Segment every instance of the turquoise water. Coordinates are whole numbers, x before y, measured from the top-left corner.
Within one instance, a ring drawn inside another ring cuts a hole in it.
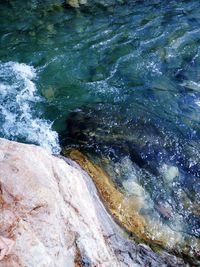
[[[96,138],[85,138],[90,146],[100,153],[117,155],[114,159],[119,163],[117,157],[131,155],[139,167],[150,172],[152,178],[141,178],[140,182],[156,202],[170,202],[173,212],[181,217],[180,222],[187,234],[195,238],[199,238],[199,207],[199,197],[200,153],[200,15],[200,2],[196,0],[188,1],[153,1],[137,1],[103,10],[91,11],[86,9],[82,12],[58,5],[50,5],[36,1],[1,1],[0,6],[0,109],[0,136],[9,139],[38,144],[57,154],[60,150],[59,138],[65,144],[79,144],[79,138],[73,136],[67,137],[67,118],[74,111],[86,110],[85,115],[93,118],[93,126],[84,126],[88,135],[91,131]],[[160,193],[163,183],[159,182],[155,173],[172,165],[180,171],[172,189]],[[187,198],[185,206],[180,202],[183,195]],[[128,180],[122,176],[119,180]],[[175,224],[172,218],[171,225]]]

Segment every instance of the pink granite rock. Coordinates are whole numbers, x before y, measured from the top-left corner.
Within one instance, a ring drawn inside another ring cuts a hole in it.
[[[93,264],[97,266],[110,266],[111,262],[116,266],[118,261],[111,248],[106,244],[102,229],[91,194],[83,178],[84,173],[72,167],[63,160],[50,155],[44,150],[39,147],[31,145],[25,145],[0,139],[0,234],[15,240],[15,245],[10,255],[6,257],[0,263],[1,267],[22,266],[35,267],[43,266],[47,267],[56,266],[60,267],[69,266],[74,266],[74,261],[78,248],[84,257]]]
[[[167,266],[167,261],[165,256],[159,257],[148,248],[142,245],[137,245],[133,242],[124,238],[121,230],[107,213],[98,196],[95,188],[89,176],[75,163],[69,160],[59,158],[51,155],[42,148],[32,145],[27,145],[9,141],[4,139],[0,139],[0,235],[15,241],[15,245],[9,255],[4,257],[0,263],[0,267],[56,267],[91,266],[95,267],[142,266],[148,262],[152,266]],[[170,260],[171,266],[184,266],[182,261],[177,261],[173,256]]]

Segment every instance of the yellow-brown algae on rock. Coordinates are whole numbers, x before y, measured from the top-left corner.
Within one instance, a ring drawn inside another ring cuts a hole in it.
[[[126,198],[116,187],[107,173],[95,164],[88,160],[88,158],[79,151],[74,149],[63,152],[64,155],[68,156],[75,161],[90,175],[94,182],[104,203],[108,209],[118,222],[128,231],[134,234],[141,239],[146,239],[144,234],[145,230],[146,224],[144,217],[140,215],[138,211],[141,207],[141,203],[137,203],[138,200],[137,197],[132,196]]]
[[[80,256],[84,260],[91,263],[92,267],[97,266],[108,267],[112,264],[119,267],[123,266],[115,253],[112,247],[105,238],[115,232],[113,223],[104,226],[102,222],[109,222],[110,218],[105,211],[98,198],[95,191],[89,190],[94,184],[89,183],[87,175],[82,171],[67,163],[62,159],[53,156],[43,149],[33,145],[27,145],[9,141],[0,138],[0,234],[5,237],[15,240],[15,244],[10,254],[4,257],[0,262],[0,267],[73,267],[80,262]]]
[[[161,246],[165,244],[165,240],[156,240],[148,230],[148,223],[143,216],[138,213],[141,208],[141,199],[138,200],[138,196],[134,196],[132,195],[128,197],[124,196],[122,192],[118,190],[108,174],[101,168],[94,163],[89,160],[83,153],[76,149],[63,150],[63,154],[68,157],[77,162],[89,175],[93,180],[102,199],[109,212],[113,215],[117,222],[136,238],[141,241],[146,242],[152,245],[155,244]]]
[[[186,244],[180,232],[174,231],[167,225],[163,224],[158,218],[152,218],[148,215],[144,216],[140,214],[140,210],[145,206],[144,200],[145,199],[141,197],[143,193],[140,185],[135,186],[138,195],[136,194],[125,196],[116,186],[111,179],[111,178],[104,170],[94,163],[89,160],[86,156],[76,149],[70,149],[63,151],[63,154],[68,157],[77,162],[89,175],[93,180],[99,193],[99,194],[108,210],[112,214],[116,221],[138,240],[146,243],[156,250],[164,248],[170,251],[180,253],[185,251],[184,247]],[[188,239],[187,244],[192,243]]]
[[[140,244],[136,244],[133,240],[128,240],[119,226],[115,223],[102,204],[92,181],[88,174],[72,160],[59,156],[55,157],[43,149],[37,146],[17,143],[0,138],[0,234],[4,237],[14,240],[15,243],[9,255],[6,255],[0,262],[0,267],[79,267],[83,266],[98,267],[108,267],[112,266],[119,267],[137,267],[146,265],[151,266],[170,266],[174,267],[181,266],[186,266],[183,260],[165,253],[155,253],[148,247]]]

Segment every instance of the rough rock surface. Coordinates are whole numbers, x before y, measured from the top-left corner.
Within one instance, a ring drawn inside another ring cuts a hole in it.
[[[4,139],[0,139],[0,235],[15,240],[15,244],[10,255],[6,256],[0,263],[0,267],[62,267],[85,266],[134,266],[185,266],[182,260],[176,258],[165,253],[159,255],[153,252],[144,245],[137,245],[132,241],[126,239],[123,235],[121,230],[113,221],[106,211],[100,201],[95,188],[89,176],[75,163],[69,160],[64,160],[49,154],[42,148],[32,145],[26,145],[8,141]]]

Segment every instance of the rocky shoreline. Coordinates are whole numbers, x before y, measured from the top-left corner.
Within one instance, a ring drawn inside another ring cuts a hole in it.
[[[193,233],[198,233],[198,192],[193,191],[193,200],[191,196],[191,187],[185,183],[186,179],[195,186],[198,175],[198,164],[192,166],[188,163],[198,161],[198,143],[193,151],[184,138],[176,133],[171,134],[162,124],[157,124],[154,120],[143,120],[140,116],[130,117],[131,111],[122,109],[117,105],[108,105],[100,104],[93,107],[83,107],[79,110],[71,113],[67,120],[67,130],[63,136],[63,146],[69,147],[67,155],[81,165],[92,178],[103,200],[109,211],[122,226],[129,232],[152,247],[160,247],[177,255],[181,255],[194,264],[198,264],[199,256],[199,245],[198,236]],[[70,152],[70,146],[76,148]],[[175,143],[178,149],[174,148]]]
[[[32,145],[27,145],[9,141],[4,139],[0,139],[0,175],[1,197],[0,234],[15,241],[15,244],[10,254],[0,261],[0,267],[16,267],[23,266],[36,267],[89,266],[188,266],[183,260],[170,255],[162,250],[157,254],[144,244],[137,244],[132,240],[128,239],[125,234],[110,216],[102,204],[95,187],[90,177],[73,161],[63,157],[59,158],[51,155],[42,148]]]

